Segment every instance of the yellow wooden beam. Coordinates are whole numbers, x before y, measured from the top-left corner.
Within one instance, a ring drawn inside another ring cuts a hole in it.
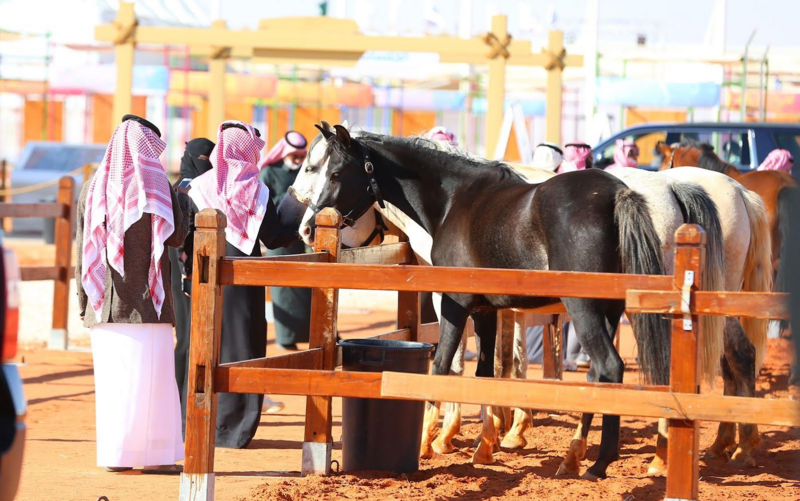
[[[563,32],[558,30],[549,31],[549,41],[547,49],[542,54],[547,56],[548,60],[544,67],[548,70],[546,98],[546,121],[545,140],[560,145],[561,141],[562,107],[562,92],[564,60],[566,54],[563,44]]]
[[[212,49],[213,55],[218,56],[209,60],[210,83],[209,84],[209,113],[207,137],[212,138],[216,138],[219,125],[225,120],[225,83],[226,59],[230,53],[225,46],[217,46]],[[226,22],[223,20],[217,20],[212,22],[212,27],[210,32],[222,32],[226,31]]]
[[[504,53],[497,49],[492,49],[494,57],[489,60],[489,77],[487,93],[486,138],[486,149],[485,156],[493,159],[498,141],[503,119],[504,109],[506,71],[506,58]],[[508,36],[507,29],[507,17],[503,15],[492,16],[491,33],[486,36],[498,47],[502,46]],[[488,45],[483,51],[488,51]]]
[[[112,110],[111,126],[113,131],[123,116],[132,112],[132,77],[134,61],[136,26],[136,21],[133,3],[120,2],[117,17],[112,25],[114,32],[113,42],[119,41],[115,46],[115,52],[117,75],[117,81]]]

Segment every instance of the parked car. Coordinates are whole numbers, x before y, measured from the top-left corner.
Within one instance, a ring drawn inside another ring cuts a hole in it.
[[[772,150],[779,148],[789,150],[795,159],[800,158],[800,124],[750,123],[678,123],[674,124],[647,124],[629,128],[602,142],[593,149],[593,158],[595,166],[604,167],[613,163],[613,155],[617,139],[634,140],[639,147],[639,166],[648,170],[656,170],[660,167],[662,159],[654,149],[658,141],[664,141],[670,144],[689,138],[710,143],[721,158],[735,165],[741,170],[752,170],[758,167]]]
[[[79,169],[86,164],[101,162],[106,148],[106,145],[76,144],[67,144],[55,142],[33,141],[27,143],[14,166],[10,176],[12,189],[17,190],[52,181],[56,181],[65,175]],[[12,196],[12,201],[18,203],[55,202],[59,186],[54,185],[32,192]],[[31,219],[14,219],[14,231],[42,233],[44,223],[44,219],[35,218]],[[83,173],[79,171],[71,176],[76,180],[74,198],[76,202],[83,182]]]
[[[0,362],[2,366],[0,373],[0,501],[12,500],[17,492],[20,480],[26,433],[25,421],[27,404],[23,391],[22,380],[19,373],[17,364],[11,362],[16,355],[17,348],[19,309],[19,291],[20,272],[14,251],[2,248],[2,232],[0,232],[0,280],[4,285],[0,290]]]

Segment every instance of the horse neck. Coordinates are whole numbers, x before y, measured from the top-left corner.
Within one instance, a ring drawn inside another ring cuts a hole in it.
[[[391,140],[376,144],[368,144],[371,150],[375,151],[376,157],[373,161],[379,186],[386,201],[395,206],[398,211],[423,228],[428,235],[435,235],[446,217],[453,198],[462,186],[471,184],[478,178],[486,173],[485,169],[470,164],[470,160],[452,155],[452,161],[442,162],[432,165],[433,156],[440,160],[447,154],[423,147],[419,147],[405,140]]]
[[[431,264],[432,238],[428,232],[404,213],[397,207],[386,201],[386,208],[380,210],[390,228],[390,233],[394,230],[407,236],[409,244],[416,255],[424,264]]]

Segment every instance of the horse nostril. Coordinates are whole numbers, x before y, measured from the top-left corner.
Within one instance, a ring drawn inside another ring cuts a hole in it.
[[[301,236],[306,237],[310,235],[311,231],[310,227],[308,225],[304,225],[301,230],[300,232]]]

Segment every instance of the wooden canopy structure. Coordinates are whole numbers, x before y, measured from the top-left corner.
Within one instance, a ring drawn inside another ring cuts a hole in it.
[[[264,58],[272,62],[342,66],[353,65],[367,50],[437,53],[442,63],[485,64],[489,66],[486,149],[487,153],[495,150],[503,118],[507,65],[538,66],[547,69],[546,140],[561,144],[562,74],[565,66],[583,66],[583,56],[566,54],[563,44],[563,31],[550,31],[548,47],[537,53],[532,52],[530,41],[513,40],[507,29],[507,16],[499,15],[492,18],[491,31],[482,37],[468,39],[444,36],[435,38],[425,37],[368,36],[361,34],[355,20],[323,17],[270,19],[261,21],[258,30],[229,30],[223,20],[213,21],[211,28],[191,28],[139,26],[131,2],[120,2],[117,18],[110,24],[95,27],[95,39],[115,44],[117,72],[117,86],[114,98],[113,116],[119,117],[132,111],[132,78],[135,44],[187,45],[192,54],[208,56],[211,85],[209,95],[209,137],[215,137],[217,125],[224,120],[225,103],[224,84],[227,57]]]

